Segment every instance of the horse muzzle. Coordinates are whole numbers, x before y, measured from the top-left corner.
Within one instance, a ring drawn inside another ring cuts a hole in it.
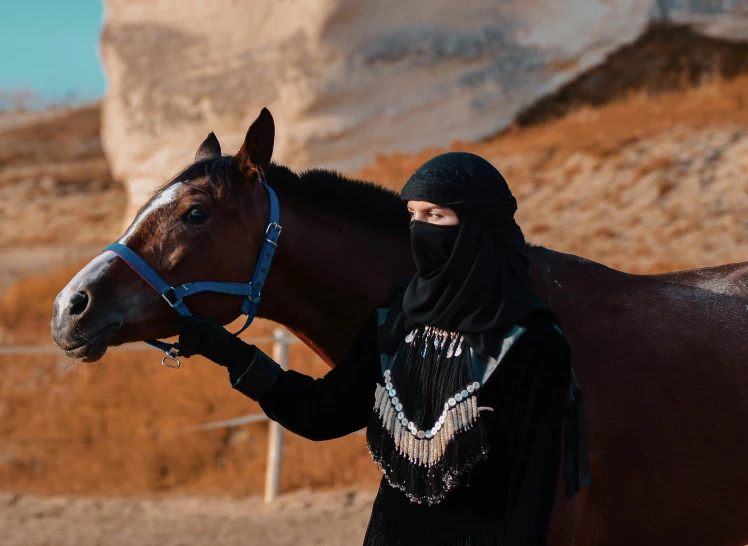
[[[100,255],[80,271],[56,297],[54,305],[54,313],[51,323],[52,339],[70,357],[87,362],[99,360],[105,353],[113,337],[121,328],[123,321],[118,312],[110,306],[93,305],[97,288],[102,277],[113,261],[110,257]]]
[[[108,326],[97,332],[92,335],[67,335],[62,331],[53,327],[53,338],[55,342],[65,353],[69,357],[85,362],[94,362],[103,357],[111,343],[112,338],[117,332],[121,326],[121,323],[116,323]]]

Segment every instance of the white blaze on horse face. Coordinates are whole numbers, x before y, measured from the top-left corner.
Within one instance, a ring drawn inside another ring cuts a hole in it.
[[[77,292],[83,288],[95,283],[104,275],[109,267],[118,256],[110,252],[104,252],[95,257],[92,261],[79,271],[60,293],[58,297],[59,299],[60,309],[65,309],[69,306],[70,298]]]
[[[136,233],[142,223],[152,214],[159,209],[167,205],[175,200],[179,189],[183,185],[180,181],[167,188],[155,197],[136,218],[118,242],[126,246],[128,240]]]

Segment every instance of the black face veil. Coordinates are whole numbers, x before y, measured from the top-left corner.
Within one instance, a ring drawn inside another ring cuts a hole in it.
[[[470,153],[454,152],[440,155],[423,164],[411,177],[401,191],[401,198],[406,201],[424,201],[451,208],[457,213],[460,220],[459,226],[449,227],[413,222],[411,226],[411,239],[418,272],[406,289],[403,301],[403,312],[408,321],[464,334],[468,344],[482,356],[495,356],[505,331],[536,310],[546,309],[533,292],[524,236],[514,219],[517,203],[502,175],[485,159]]]

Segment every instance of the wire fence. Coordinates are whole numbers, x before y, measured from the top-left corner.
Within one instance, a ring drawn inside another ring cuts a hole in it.
[[[279,494],[280,473],[283,454],[283,429],[278,423],[270,421],[269,425],[268,448],[264,497],[266,503],[272,502]],[[197,433],[216,429],[237,427],[256,422],[269,421],[265,414],[250,414],[229,419],[185,426],[161,432],[159,436],[165,437],[183,434]],[[133,435],[116,435],[97,436],[6,438],[0,438],[0,445],[44,445],[83,444],[120,438],[125,439]],[[288,367],[288,346],[302,343],[284,329],[275,329],[272,337],[241,338],[246,342],[254,344],[261,343],[272,343],[272,357],[285,371]],[[38,345],[34,346],[0,346],[0,355],[60,354],[60,348],[52,345]],[[117,352],[129,352],[152,351],[157,350],[145,344],[130,344],[118,348]]]

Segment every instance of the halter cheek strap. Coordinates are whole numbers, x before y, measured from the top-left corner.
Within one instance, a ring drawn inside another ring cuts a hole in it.
[[[111,243],[102,252],[113,252],[122,259],[181,316],[192,316],[183,298],[203,292],[210,292],[241,296],[245,297],[241,306],[241,313],[247,316],[244,326],[234,335],[239,335],[251,325],[256,315],[261,299],[261,295],[278,243],[282,228],[279,222],[280,208],[277,196],[273,189],[262,180],[260,182],[267,191],[269,199],[269,222],[266,230],[266,234],[252,279],[249,283],[237,283],[214,281],[202,281],[186,283],[175,287],[170,285],[136,253],[121,243]],[[145,342],[164,351],[167,355],[161,360],[166,367],[179,368],[180,363],[177,357],[179,349],[178,343],[168,343],[157,340],[149,340]]]

